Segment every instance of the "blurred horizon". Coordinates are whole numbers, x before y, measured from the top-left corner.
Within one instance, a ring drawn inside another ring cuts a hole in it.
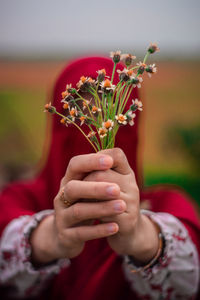
[[[98,4],[89,0],[82,1],[78,0],[60,0],[59,2],[55,0],[37,0],[33,1],[21,0],[16,1],[8,0],[0,0],[0,59],[12,59],[16,60],[31,59],[42,60],[68,59],[74,56],[90,54],[106,54],[110,51],[119,49],[125,52],[133,52],[142,56],[150,42],[157,42],[161,50],[157,58],[161,59],[165,58],[170,59],[199,59],[200,55],[200,39],[199,35],[200,21],[199,15],[200,7],[200,2],[197,0],[186,1],[188,0],[168,0],[167,2],[158,0],[151,2],[145,0],[141,2],[129,0],[120,1],[116,0],[107,1],[103,0]]]

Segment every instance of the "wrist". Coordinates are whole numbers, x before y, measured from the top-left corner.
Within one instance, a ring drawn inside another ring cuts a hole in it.
[[[159,229],[157,224],[156,224],[145,215],[141,214],[139,218],[137,226],[135,230],[135,234],[133,235],[132,246],[131,250],[127,254],[140,263],[147,263],[152,260],[152,259],[156,254],[158,250],[159,246],[159,235],[158,237]]]
[[[32,250],[32,254],[31,257],[33,264],[38,265],[36,266],[41,265],[49,263],[59,258],[59,257],[56,256],[56,235],[54,234],[55,230],[54,221],[54,216],[53,214],[44,218],[33,231],[30,237],[30,242]]]

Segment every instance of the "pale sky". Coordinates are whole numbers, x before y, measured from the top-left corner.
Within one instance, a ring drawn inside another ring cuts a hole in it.
[[[0,56],[5,55],[28,55],[35,54],[50,55],[56,53],[76,52],[76,53],[109,51],[119,49],[123,51],[128,51],[132,50],[140,51],[146,48],[150,42],[157,42],[161,49],[163,55],[170,55],[174,53],[182,55],[197,55],[200,51],[200,36],[199,32],[200,26],[200,0],[128,0],[104,0],[98,1],[84,0],[0,0]]]

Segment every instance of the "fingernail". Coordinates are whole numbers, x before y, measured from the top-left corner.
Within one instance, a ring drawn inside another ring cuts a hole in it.
[[[110,165],[110,158],[107,156],[103,156],[99,158],[99,162],[101,167],[106,167]]]
[[[117,232],[117,226],[114,224],[110,224],[109,223],[108,228],[109,233],[113,233]]]
[[[117,194],[117,190],[115,185],[111,185],[113,186],[108,186],[106,190],[108,195],[113,196]]]
[[[124,210],[123,207],[122,203],[120,200],[119,202],[115,202],[114,205],[114,207],[115,211],[120,212]]]

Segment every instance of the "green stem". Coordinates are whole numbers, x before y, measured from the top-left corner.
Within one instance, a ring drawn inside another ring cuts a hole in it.
[[[121,92],[123,89],[125,85],[121,86],[122,84],[121,82],[120,86],[119,91],[118,91],[116,96],[114,109],[113,112],[113,118],[115,116],[118,108],[120,97]]]
[[[111,80],[111,84],[112,84],[114,77],[116,67],[116,63],[114,63],[112,74]]]
[[[122,107],[121,109],[122,113],[126,105],[131,93],[133,89],[133,86],[132,86],[129,91],[127,98],[124,102]]]
[[[146,63],[146,61],[150,53],[149,52],[148,50],[144,58],[143,63]]]
[[[123,105],[126,98],[127,94],[129,90],[129,86],[126,86],[123,94],[120,100],[120,102],[118,108],[118,113],[116,114],[120,114],[122,112],[121,109]]]
[[[139,67],[140,66],[135,66],[129,69],[130,70],[138,69]]]
[[[99,115],[101,116],[101,123],[103,120],[103,111],[104,111],[102,102],[100,98],[99,97],[98,93],[95,89],[91,88],[94,92],[89,91],[93,96],[95,100],[96,106],[101,109],[101,111]]]
[[[114,147],[115,141],[115,137],[118,131],[119,127],[118,123],[115,128],[115,132],[114,130],[112,137],[107,145],[106,149],[108,149],[110,146],[111,143],[112,147]]]
[[[116,103],[116,100],[115,96],[117,93],[118,86],[120,89],[122,82],[121,79],[116,86],[114,91],[113,94],[111,102],[111,111],[113,106],[114,100],[114,98]],[[114,116],[111,112],[110,110],[110,115],[111,113],[113,119]],[[113,110],[114,112],[114,109]]]

